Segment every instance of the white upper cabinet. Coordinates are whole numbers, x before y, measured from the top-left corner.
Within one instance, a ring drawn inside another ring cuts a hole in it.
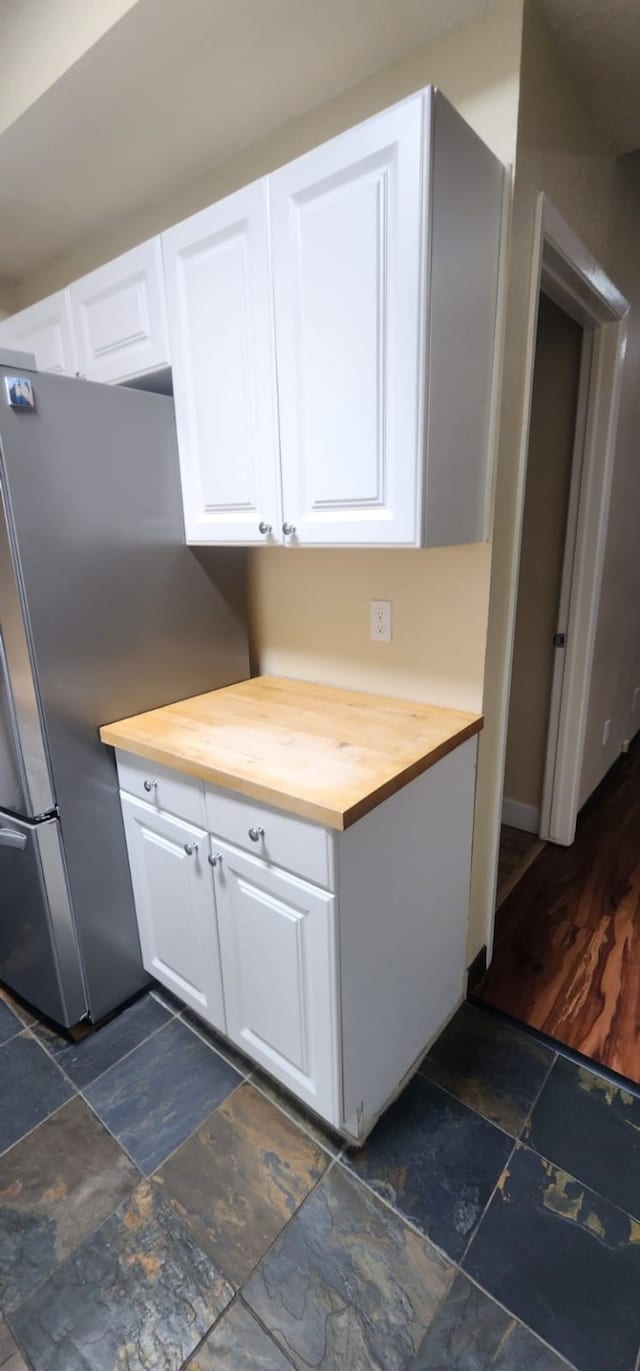
[[[74,377],[78,369],[75,349],[68,291],[63,290],[0,322],[0,347],[13,348],[35,354],[37,369]]]
[[[69,289],[78,356],[78,369],[87,379],[104,382],[119,382],[166,367],[170,361],[167,329],[160,240],[155,237],[103,266],[72,284]]]
[[[271,179],[272,230],[284,516],[296,529],[291,541],[316,544],[415,544],[419,539],[422,453],[419,405],[423,365],[419,302],[422,270],[423,166],[423,99],[419,96],[343,134],[275,173]]]
[[[280,532],[279,459],[275,359],[269,243],[268,186],[265,180],[247,187],[165,233],[162,240],[172,356],[173,377],[187,541],[194,543],[266,543]]]
[[[163,243],[187,538],[190,542],[283,542],[287,545],[416,547],[481,541],[488,536],[494,360],[504,173],[502,166],[440,94],[429,88],[337,137],[164,235]]]

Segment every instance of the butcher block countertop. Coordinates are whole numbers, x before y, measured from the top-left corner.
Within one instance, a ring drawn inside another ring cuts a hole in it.
[[[338,830],[344,830],[481,729],[483,716],[456,710],[275,677],[263,676],[191,698],[100,728],[102,742],[199,778],[205,781]]]

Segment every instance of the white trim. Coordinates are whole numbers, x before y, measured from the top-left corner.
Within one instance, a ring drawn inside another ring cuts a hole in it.
[[[626,333],[627,303],[551,204],[543,196],[541,281],[554,289],[555,298],[587,327],[593,328],[593,346],[584,425],[583,465],[577,514],[575,554],[568,609],[568,631],[559,707],[557,743],[548,824],[540,836],[568,846],[574,840],[577,817],[587,718],[606,541]]]
[[[502,823],[514,828],[539,836],[540,828],[540,810],[535,806],[504,796],[502,802]]]
[[[529,438],[539,295],[545,256],[545,290],[580,323],[595,325],[592,414],[585,445],[585,495],[579,515],[579,541],[589,535],[591,547],[596,549],[590,566],[584,554],[576,559],[575,577],[576,613],[573,641],[566,656],[563,703],[575,710],[575,718],[567,723],[562,747],[558,751],[558,800],[560,808],[570,803],[575,823],[605,544],[622,371],[626,344],[626,318],[630,306],[548,199],[540,191],[533,225],[531,269],[526,331],[524,414],[517,457],[518,480],[514,518],[516,532],[511,551],[506,662],[497,703],[496,777],[504,783],[508,717]],[[492,896],[487,913],[487,947],[490,960],[493,945],[502,795],[498,786],[493,802],[491,820],[494,844],[492,871],[487,887]],[[556,807],[549,836],[555,841],[563,841]],[[600,445],[600,483],[590,477]],[[582,676],[578,670],[576,647],[582,633]],[[595,485],[600,484],[601,503],[599,510]],[[570,733],[572,752],[567,745]]]

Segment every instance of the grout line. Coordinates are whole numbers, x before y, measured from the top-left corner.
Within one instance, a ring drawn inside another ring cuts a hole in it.
[[[450,1266],[457,1267],[457,1261],[441,1247],[411,1218],[403,1213],[388,1199],[374,1188],[372,1184],[354,1170],[342,1154],[334,1159],[351,1178],[361,1186],[364,1190],[378,1201],[415,1234],[443,1257]]]
[[[428,1083],[431,1087],[441,1091],[449,1097],[454,1100],[468,1112],[505,1136],[512,1142],[517,1135],[512,1134],[502,1125],[491,1119],[469,1104],[453,1091],[439,1081],[434,1079],[417,1068],[413,1079],[417,1076]],[[368,1139],[367,1137],[361,1145],[366,1146]]]
[[[334,1161],[342,1157],[347,1146],[344,1142],[334,1150],[330,1143],[325,1143],[314,1135],[303,1120],[304,1116],[297,1117],[287,1109],[286,1102],[281,1102],[268,1093],[267,1089],[262,1085],[254,1072],[248,1079],[253,1087],[266,1099],[283,1113],[287,1119],[295,1125],[314,1143],[330,1156]],[[322,1127],[322,1121],[318,1120],[318,1127]],[[309,1120],[310,1124],[313,1124],[313,1120]]]
[[[69,1104],[72,1102],[73,1096],[66,1099],[58,1106],[19,1137],[0,1152],[0,1160],[4,1159],[12,1149],[24,1141],[39,1129],[45,1123],[56,1115]]]
[[[204,1028],[201,1029],[197,1023],[193,1023],[189,1018],[185,1018],[182,1011],[176,1016],[182,1024],[192,1031],[200,1040],[229,1065],[238,1072],[243,1079],[248,1081],[254,1073],[253,1067],[247,1072],[241,1069],[226,1053],[223,1045],[219,1047],[211,1041],[211,1037],[207,1035],[207,1030]]]
[[[541,1344],[549,1350],[559,1359],[561,1363],[572,1371],[581,1371],[578,1367],[567,1359],[561,1352],[538,1333],[534,1329],[499,1300],[474,1277],[465,1270],[459,1273],[501,1309],[514,1321],[515,1325],[523,1327]]]
[[[476,1236],[491,1204],[498,1190],[502,1177],[508,1172],[510,1164],[514,1155],[520,1144],[518,1139],[515,1139],[512,1147],[498,1176],[487,1201],[480,1215],[473,1226],[471,1230],[463,1251],[459,1259],[459,1265],[462,1270],[462,1265],[467,1256],[472,1243]]]
[[[533,1115],[534,1111],[538,1104],[543,1092],[556,1065],[559,1055],[555,1052],[545,1073],[541,1084],[533,1099],[517,1136],[518,1141],[522,1141],[523,1135]]]
[[[87,1098],[83,1090],[75,1084],[55,1059],[55,1058],[46,1045],[38,1039],[36,1039],[45,1055],[50,1059],[68,1082],[72,1088],[75,1096],[81,1099],[86,1106],[117,1145],[124,1153],[143,1179],[144,1174],[138,1164],[130,1154],[124,1144],[116,1136],[111,1129],[101,1117],[96,1109]],[[168,1025],[163,1025],[160,1027],[165,1027]]]

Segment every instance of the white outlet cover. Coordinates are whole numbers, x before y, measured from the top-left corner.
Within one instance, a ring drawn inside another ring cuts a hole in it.
[[[370,636],[372,641],[383,642],[390,642],[392,634],[392,602],[384,600],[371,600],[370,605]]]

